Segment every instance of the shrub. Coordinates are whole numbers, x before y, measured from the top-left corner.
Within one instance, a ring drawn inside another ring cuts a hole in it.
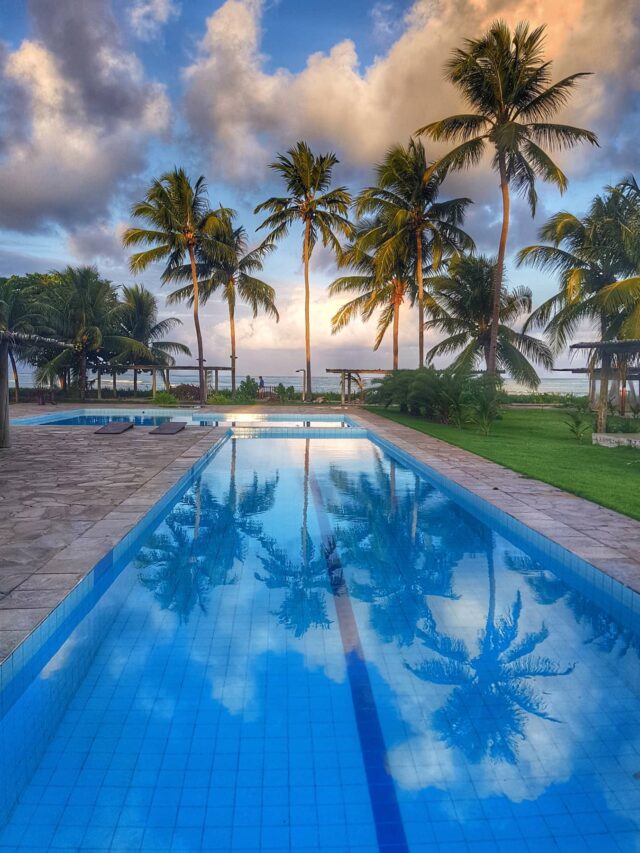
[[[154,403],[161,405],[174,405],[178,403],[177,397],[173,394],[167,391],[158,391],[153,399]]]
[[[635,418],[628,418],[621,416],[610,416],[607,420],[607,427],[606,431],[609,433],[635,433],[640,432],[637,422]]]
[[[184,383],[172,387],[172,392],[178,400],[188,402],[197,402],[200,398],[199,388],[197,386],[190,384]]]
[[[245,398],[252,400],[257,398],[259,389],[258,384],[251,376],[247,375],[245,379],[239,384],[237,391],[237,396],[241,398]]]
[[[584,413],[580,408],[567,410],[568,419],[564,420],[565,423],[574,437],[578,442],[582,442],[585,433],[591,429],[592,425],[590,420],[585,419]]]

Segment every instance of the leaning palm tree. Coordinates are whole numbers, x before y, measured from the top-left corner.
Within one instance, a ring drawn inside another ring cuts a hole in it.
[[[220,291],[228,306],[231,350],[231,374],[232,394],[236,392],[236,343],[235,312],[237,299],[251,307],[255,319],[261,309],[268,315],[279,321],[279,315],[275,305],[275,289],[253,274],[262,271],[264,258],[274,247],[274,243],[264,242],[253,249],[249,250],[246,229],[242,226],[234,227],[232,215],[223,218],[223,224],[215,240],[202,240],[197,253],[198,288],[201,304],[205,304],[214,293]],[[194,299],[194,290],[191,283],[170,294],[167,300],[169,304],[185,300],[191,305]],[[189,267],[180,267],[171,278],[179,279],[189,278],[191,273]]]
[[[385,230],[375,257],[376,267],[381,278],[389,278],[399,250],[404,254],[408,250],[413,259],[419,316],[418,321],[418,367],[424,366],[424,268],[428,262],[437,270],[443,260],[460,252],[474,250],[474,242],[462,229],[466,208],[472,201],[467,198],[456,198],[444,201],[438,201],[444,174],[433,170],[426,181],[425,174],[430,166],[422,142],[411,139],[407,146],[397,145],[389,149],[383,161],[377,168],[377,184],[363,190],[356,200],[357,215],[374,214],[379,220],[380,228]]]
[[[221,226],[221,220],[227,211],[210,209],[207,195],[205,179],[201,175],[193,185],[185,170],[176,168],[153,181],[146,193],[144,200],[133,205],[131,211],[133,217],[143,222],[146,227],[130,227],[124,233],[123,242],[126,247],[145,245],[151,247],[131,255],[130,266],[133,273],[140,272],[156,261],[163,261],[166,265],[161,278],[167,282],[174,270],[187,260],[190,264],[194,294],[193,312],[197,343],[200,402],[206,402],[206,388],[203,343],[199,317],[199,300],[196,261],[196,251],[203,238],[212,239]]]
[[[171,366],[175,363],[174,354],[180,354],[190,356],[192,351],[183,343],[165,340],[165,335],[174,328],[183,324],[179,318],[173,317],[158,320],[158,306],[156,296],[142,285],[135,285],[122,287],[122,298],[119,313],[119,325],[124,335],[141,343],[148,348],[151,355],[150,364]],[[134,395],[137,391],[137,371],[134,370]],[[146,359],[141,359],[143,364]]]
[[[437,356],[459,352],[451,366],[452,370],[471,370],[482,359],[488,367],[490,352],[490,331],[493,320],[493,285],[496,260],[481,256],[453,259],[449,264],[448,275],[433,277],[429,280],[431,318],[424,328],[446,334],[445,338],[429,350],[426,361],[430,362]],[[524,314],[528,314],[532,307],[532,293],[527,287],[517,287],[512,290],[502,289],[498,327],[497,366],[504,369],[517,381],[534,388],[541,382],[530,361],[550,369],[553,365],[553,356],[548,346],[539,339],[514,330],[510,325]]]
[[[337,333],[358,317],[366,322],[378,312],[377,334],[373,348],[376,352],[381,345],[389,328],[392,327],[392,347],[393,369],[398,370],[400,314],[401,306],[407,298],[413,306],[416,296],[416,291],[410,257],[406,244],[396,246],[393,264],[381,272],[376,262],[376,253],[380,251],[381,235],[383,241],[387,233],[375,220],[363,219],[354,225],[354,238],[344,249],[339,258],[339,266],[353,269],[352,274],[340,276],[329,285],[329,295],[335,296],[348,294],[352,296],[332,317],[332,335]]]
[[[510,186],[526,197],[531,211],[535,215],[537,196],[535,186],[536,177],[554,184],[563,192],[568,179],[542,146],[557,150],[571,148],[582,142],[598,145],[596,135],[588,130],[549,121],[567,101],[576,83],[588,74],[579,72],[551,84],[551,63],[543,60],[544,26],[531,30],[527,23],[519,23],[512,33],[506,23],[497,20],[479,39],[467,39],[464,48],[455,50],[446,66],[447,77],[459,90],[472,111],[468,114],[458,114],[429,124],[416,131],[438,141],[460,143],[426,171],[425,182],[435,173],[476,166],[490,146],[493,150],[492,168],[499,174],[502,199],[502,225],[495,272],[492,319],[488,352],[487,373],[495,374],[498,361],[498,331],[505,256],[509,226]]]
[[[259,227],[268,229],[268,241],[276,241],[286,236],[293,225],[298,222],[303,226],[302,256],[304,268],[305,290],[305,344],[306,366],[306,392],[309,399],[312,394],[311,363],[309,262],[318,239],[322,240],[323,246],[329,246],[339,255],[340,249],[338,234],[349,237],[353,230],[347,216],[352,199],[346,187],[331,188],[332,169],[339,162],[334,153],[315,155],[304,141],[300,141],[284,155],[280,154],[270,166],[284,181],[288,194],[283,197],[271,197],[256,207],[255,212],[269,211],[269,215]]]

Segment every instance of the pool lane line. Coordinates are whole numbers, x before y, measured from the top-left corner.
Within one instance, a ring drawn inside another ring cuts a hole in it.
[[[346,662],[346,666],[376,832],[379,850],[391,853],[410,853],[393,780],[387,768],[386,756],[387,752],[379,716],[354,613],[329,519],[325,509],[319,485],[314,475],[310,474],[309,480],[314,505],[322,539],[322,551],[324,555]]]

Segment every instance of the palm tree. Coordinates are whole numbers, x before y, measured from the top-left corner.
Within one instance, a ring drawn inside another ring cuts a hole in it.
[[[339,266],[353,268],[355,274],[341,276],[333,281],[329,288],[329,295],[356,294],[337,311],[332,319],[332,335],[344,328],[358,316],[366,322],[379,310],[378,330],[373,349],[378,350],[390,326],[392,331],[393,370],[398,370],[400,309],[406,297],[414,304],[416,291],[410,262],[407,251],[402,254],[401,249],[407,246],[397,248],[393,267],[381,274],[376,263],[376,254],[380,247],[380,236],[381,230],[377,221],[364,219],[354,225],[354,238],[344,249],[339,258]]]
[[[469,371],[482,359],[489,365],[490,331],[493,320],[493,285],[496,260],[482,256],[451,259],[447,275],[433,277],[429,280],[430,294],[430,307],[433,317],[424,325],[427,329],[443,333],[447,336],[427,352],[427,361],[431,362],[436,356],[453,354],[461,350],[452,364],[450,369]],[[535,388],[540,380],[530,361],[551,369],[553,365],[553,356],[548,346],[540,339],[515,331],[510,325],[524,314],[528,314],[532,307],[532,294],[528,288],[518,287],[511,290],[501,288],[498,335],[497,365],[508,372],[515,380]]]
[[[462,229],[466,208],[472,201],[467,198],[457,198],[446,201],[438,201],[444,173],[433,171],[425,181],[425,174],[429,167],[424,147],[421,142],[411,139],[407,146],[397,145],[389,149],[383,161],[377,168],[377,184],[362,191],[356,200],[357,215],[372,214],[379,218],[380,228],[387,233],[380,236],[380,245],[375,257],[376,266],[382,278],[390,278],[399,249],[403,255],[408,248],[413,260],[419,315],[418,346],[418,366],[424,366],[424,269],[428,261],[436,270],[443,260],[464,250],[471,251],[474,247],[473,241]]]
[[[140,272],[156,261],[162,261],[166,263],[162,276],[163,282],[171,278],[173,271],[182,265],[187,257],[190,265],[194,295],[193,310],[198,352],[198,363],[200,402],[206,403],[206,388],[203,345],[199,316],[199,298],[196,262],[196,251],[203,238],[215,239],[215,233],[220,229],[224,215],[229,212],[222,209],[212,211],[209,206],[205,180],[201,175],[193,185],[185,170],[176,168],[153,181],[146,193],[144,200],[133,205],[131,211],[133,218],[140,220],[148,227],[130,227],[124,233],[123,242],[126,247],[145,245],[151,247],[131,255],[130,266],[133,273]]]
[[[150,362],[155,365],[175,365],[174,354],[192,355],[189,347],[182,343],[164,340],[165,335],[174,328],[182,324],[181,319],[170,317],[158,320],[158,306],[156,296],[142,285],[135,284],[131,286],[123,286],[121,305],[119,313],[119,325],[124,335],[145,345],[151,354]],[[137,371],[134,371],[134,395],[137,391]]]
[[[72,343],[72,349],[64,349],[56,354],[46,353],[38,368],[37,379],[52,378],[72,369],[77,373],[81,400],[85,399],[88,364],[90,360],[98,367],[115,358],[151,358],[151,353],[145,344],[130,337],[119,325],[121,308],[115,287],[108,281],[100,277],[97,269],[91,266],[79,267],[68,266],[64,271],[52,274],[55,282],[40,291],[47,303],[42,307],[48,323],[58,339]]]
[[[253,274],[262,271],[264,258],[274,247],[273,243],[264,242],[254,249],[249,250],[246,230],[243,226],[233,227],[233,216],[224,217],[222,226],[215,240],[202,240],[196,252],[200,303],[204,305],[215,292],[220,291],[228,306],[229,316],[231,351],[231,371],[232,393],[236,390],[236,344],[235,313],[237,298],[252,308],[254,319],[260,310],[279,321],[279,315],[275,305],[275,289]],[[170,304],[184,300],[191,304],[194,298],[193,286],[190,284],[171,293],[166,301]],[[190,277],[189,267],[180,267],[172,277],[177,279]]]
[[[350,238],[352,227],[347,217],[352,198],[346,187],[331,188],[332,169],[339,162],[334,153],[315,155],[304,141],[300,141],[285,154],[280,154],[270,166],[285,182],[288,195],[281,197],[272,197],[255,207],[255,214],[266,210],[270,214],[259,227],[269,229],[267,241],[276,241],[286,236],[295,222],[300,222],[303,228],[302,258],[304,267],[305,289],[305,343],[306,365],[306,394],[310,398],[312,394],[310,328],[310,307],[309,262],[319,237],[324,246],[330,246],[339,256],[340,246],[337,233]]]
[[[8,278],[0,278],[0,331],[12,333],[19,332],[30,334],[36,330],[39,319],[36,306],[33,301],[29,299],[28,281],[25,287],[25,280],[14,276]],[[16,359],[16,343],[10,343],[7,352],[14,379],[14,400],[18,404],[20,390]]]
[[[489,145],[493,148],[492,168],[499,174],[502,199],[502,225],[494,277],[494,287],[487,370],[489,375],[495,375],[498,362],[498,331],[505,256],[508,235],[510,208],[510,186],[526,197],[531,211],[535,215],[537,196],[535,185],[536,177],[554,184],[563,192],[568,179],[542,146],[557,150],[571,148],[582,142],[598,145],[596,134],[588,130],[549,121],[567,101],[576,83],[588,74],[579,72],[551,84],[551,63],[543,60],[544,26],[531,30],[526,22],[518,24],[512,33],[504,21],[495,21],[480,39],[467,39],[464,48],[455,50],[446,66],[448,80],[456,86],[473,112],[451,116],[420,128],[417,132],[438,141],[460,143],[426,171],[425,182],[436,172],[467,168],[479,164]]]

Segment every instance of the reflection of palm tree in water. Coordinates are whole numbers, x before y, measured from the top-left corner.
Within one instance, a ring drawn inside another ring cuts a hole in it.
[[[376,452],[374,475],[365,473],[353,476],[334,466],[331,471],[331,481],[341,500],[329,504],[328,510],[336,521],[336,537],[344,564],[360,572],[348,582],[351,596],[370,603],[371,624],[383,639],[409,645],[414,641],[418,623],[431,615],[426,596],[436,596],[454,599],[453,576],[455,565],[463,553],[474,550],[476,537],[470,537],[465,516],[455,510],[452,502],[440,499],[431,487],[416,475],[410,485],[398,488],[397,465],[392,459],[387,465],[382,454]]]
[[[555,721],[546,711],[544,699],[529,681],[534,678],[566,675],[573,670],[574,664],[563,668],[547,657],[534,654],[535,649],[549,636],[545,624],[536,632],[526,633],[519,638],[519,624],[522,608],[520,591],[506,615],[496,617],[496,591],[493,558],[493,536],[489,532],[486,545],[489,592],[488,610],[485,628],[479,634],[477,644],[478,653],[474,656],[465,643],[440,632],[432,615],[419,634],[425,647],[438,655],[415,666],[406,665],[418,677],[433,684],[450,685],[454,687],[443,707],[434,714],[434,725],[448,745],[460,748],[471,762],[477,762],[486,757],[516,764],[518,741],[526,738],[525,728],[527,715]]]
[[[327,613],[327,595],[331,590],[327,569],[328,555],[323,551],[317,554],[308,529],[310,458],[310,440],[305,438],[304,447],[302,521],[300,532],[300,561],[291,561],[285,550],[279,547],[274,539],[263,539],[266,556],[260,557],[266,574],[255,573],[255,577],[270,589],[285,589],[286,593],[279,608],[275,613],[280,624],[294,632],[296,637],[301,637],[312,627],[328,628],[331,623]]]
[[[205,614],[210,591],[217,586],[232,584],[236,579],[232,573],[235,561],[245,557],[244,537],[258,537],[261,532],[261,525],[254,517],[273,506],[278,479],[277,475],[260,485],[255,473],[252,482],[239,489],[236,480],[236,439],[232,437],[229,482],[228,491],[219,500],[199,479],[164,521],[168,531],[155,534],[139,556],[137,563],[140,570],[140,582],[153,593],[161,608],[177,612],[181,622],[186,622],[196,605]]]
[[[562,600],[569,608],[577,623],[588,626],[591,631],[591,637],[584,642],[595,645],[608,653],[616,650],[619,657],[623,657],[632,648],[640,655],[640,634],[612,617],[606,610],[566,583],[550,571],[526,555],[506,555],[505,562],[507,567],[523,576],[535,599],[540,605],[552,605]]]

